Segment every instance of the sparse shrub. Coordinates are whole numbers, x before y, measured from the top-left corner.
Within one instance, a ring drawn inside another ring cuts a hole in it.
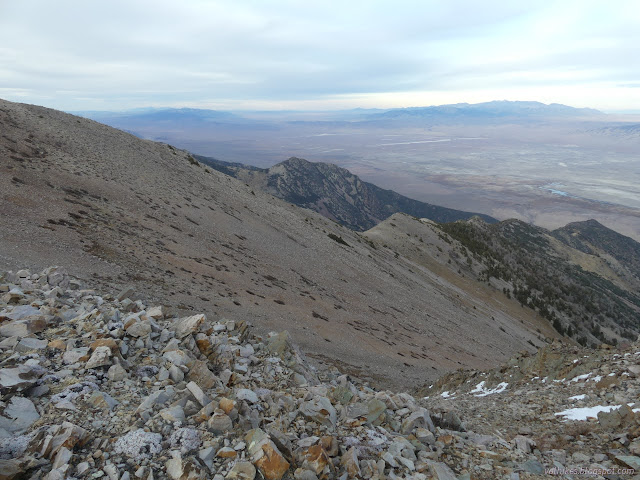
[[[342,244],[348,247],[350,247],[350,245],[340,236],[336,235],[332,233],[329,233],[327,236],[338,243]]]

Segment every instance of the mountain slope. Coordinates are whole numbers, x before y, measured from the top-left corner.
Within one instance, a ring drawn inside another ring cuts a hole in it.
[[[463,291],[409,260],[308,210],[302,210],[200,164],[187,153],[167,145],[144,140],[103,125],[46,108],[0,101],[0,193],[3,211],[0,217],[0,267],[14,269],[26,267],[41,269],[54,264],[65,265],[71,274],[111,289],[131,286],[147,299],[163,303],[184,314],[196,309],[214,317],[242,318],[256,324],[262,331],[287,329],[307,354],[318,362],[337,362],[346,372],[354,372],[378,382],[407,388],[434,378],[440,373],[464,366],[482,368],[495,365],[518,351],[542,344],[535,330],[546,323],[525,309],[517,315],[485,307],[472,291]],[[493,316],[497,321],[477,330],[477,323]],[[508,334],[499,325],[513,325]]]
[[[640,332],[640,283],[621,262],[612,263],[606,259],[612,255],[580,252],[557,241],[553,233],[517,220],[509,220],[489,225],[476,218],[471,220],[438,225],[431,222],[397,214],[364,234],[367,238],[385,244],[401,255],[428,269],[465,291],[475,291],[475,297],[484,299],[486,305],[509,312],[514,304],[531,309],[549,321],[558,332],[583,344],[616,343],[624,339],[635,340]],[[614,231],[603,231],[603,238],[621,236]]]
[[[640,281],[640,243],[626,236],[620,234],[606,227],[595,220],[589,220],[582,222],[574,222],[553,231],[552,235],[564,243],[582,252],[593,255],[608,255],[617,261],[621,267],[629,271],[631,275]]]
[[[396,212],[400,212],[421,218],[426,218],[439,222],[449,222],[479,216],[489,223],[497,222],[491,217],[486,215],[456,210],[421,202],[363,181],[357,176],[345,169],[332,164],[313,162],[293,157],[268,169],[261,169],[222,162],[205,157],[195,156],[201,161],[222,172],[240,179],[277,197],[301,207],[313,210],[353,230],[360,231],[367,230]]]

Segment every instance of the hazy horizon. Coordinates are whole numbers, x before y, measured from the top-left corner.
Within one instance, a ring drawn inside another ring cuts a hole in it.
[[[548,106],[553,104],[566,106],[578,109],[586,108],[600,111],[601,113],[614,114],[640,114],[640,110],[619,110],[605,111],[590,106],[582,107],[555,102],[545,103],[537,100],[521,99],[517,100],[495,99],[484,102],[463,102],[431,104],[419,104],[394,107],[369,106],[365,107],[361,106],[355,106],[347,108],[342,108],[336,107],[330,108],[302,109],[304,108],[274,109],[264,109],[252,108],[249,106],[242,108],[226,109],[228,110],[208,108],[202,106],[180,105],[154,105],[140,106],[128,108],[96,110],[85,110],[81,109],[69,110],[64,110],[69,113],[80,112],[108,112],[119,113],[140,112],[156,110],[192,110],[217,111],[235,113],[285,113],[289,112],[296,113],[321,113],[361,111],[386,111],[396,109],[402,109],[425,108],[458,105],[476,105],[500,102],[525,103],[540,103]]]

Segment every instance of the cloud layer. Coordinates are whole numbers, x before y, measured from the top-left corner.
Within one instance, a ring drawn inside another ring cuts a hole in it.
[[[217,108],[333,108],[359,106],[402,106],[499,99],[525,99],[604,108],[640,108],[640,91],[633,87],[640,77],[640,10],[634,0],[612,2],[584,0],[529,2],[457,0],[449,1],[399,1],[303,2],[292,0],[221,1],[117,0],[90,2],[78,0],[0,0],[0,97],[66,109],[117,109],[151,105],[194,106]]]

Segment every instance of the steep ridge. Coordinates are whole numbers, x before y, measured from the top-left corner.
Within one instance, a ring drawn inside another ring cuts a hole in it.
[[[553,236],[571,247],[587,254],[599,256],[607,256],[611,262],[615,262],[619,270],[626,270],[629,275],[640,282],[640,243],[626,236],[620,234],[606,227],[595,220],[588,220],[583,222],[574,222],[553,231]]]
[[[336,165],[319,162],[310,162],[304,159],[293,157],[268,169],[262,169],[227,163],[205,157],[196,156],[199,160],[224,173],[240,179],[277,197],[301,207],[313,210],[355,231],[367,230],[394,213],[399,212],[439,222],[449,222],[478,216],[490,223],[498,221],[487,215],[462,211],[429,204],[406,197],[391,190],[386,190],[364,181],[347,170]]]
[[[85,119],[44,108],[1,101],[0,106],[0,191],[3,213],[0,217],[0,266],[14,269],[27,266],[38,270],[52,264],[66,265],[71,274],[113,290],[131,284],[145,298],[178,306],[184,314],[196,310],[220,317],[251,319],[261,331],[287,329],[305,352],[317,362],[337,363],[345,370],[387,385],[412,386],[436,377],[442,372],[465,366],[483,368],[495,365],[517,351],[543,345],[536,330],[542,321],[526,309],[517,317],[491,307],[411,261],[308,210],[302,210],[200,164],[186,152],[139,138]],[[507,334],[499,325],[513,325]]]
[[[592,221],[585,222],[591,235],[596,227],[602,236],[569,237],[580,250],[569,247],[555,239],[559,234],[515,220],[507,220],[490,226],[478,218],[441,225],[397,214],[364,234],[369,238],[383,244],[459,286],[503,310],[515,304],[532,310],[549,321],[556,331],[583,344],[616,343],[625,339],[635,339],[640,331],[639,317],[640,313],[640,284],[633,270],[633,253],[638,247],[638,243]],[[586,238],[591,238],[598,248],[587,247]],[[578,227],[569,225],[568,232]]]

